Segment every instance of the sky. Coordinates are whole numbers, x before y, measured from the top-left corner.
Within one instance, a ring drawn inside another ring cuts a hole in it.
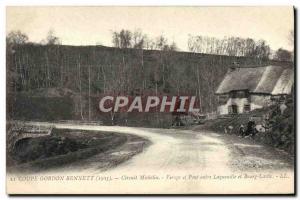
[[[213,36],[221,39],[225,36],[235,36],[245,38],[252,38],[256,40],[263,39],[270,45],[271,49],[275,50],[281,47],[292,51],[293,47],[289,41],[289,33],[293,28],[294,21],[293,12],[293,7],[185,7],[45,7],[7,7],[6,12],[6,33],[15,30],[19,30],[27,34],[31,42],[39,42],[45,38],[49,30],[54,30],[56,36],[60,37],[62,44],[71,45],[90,45],[101,44],[107,46],[112,46],[112,31],[117,31],[123,29],[128,29],[133,31],[139,29],[150,37],[154,38],[160,35],[167,37],[169,42],[175,42],[181,51],[187,51],[187,43],[189,35]]]

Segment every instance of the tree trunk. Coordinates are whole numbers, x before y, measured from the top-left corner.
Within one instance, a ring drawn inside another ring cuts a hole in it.
[[[81,69],[80,58],[79,56],[78,69],[79,82],[79,86],[80,100],[80,111],[81,119],[84,120],[83,113],[82,99],[82,95],[81,80]]]
[[[200,80],[199,68],[197,66],[197,79],[198,91],[199,105],[200,113],[202,113],[202,108],[201,95]]]

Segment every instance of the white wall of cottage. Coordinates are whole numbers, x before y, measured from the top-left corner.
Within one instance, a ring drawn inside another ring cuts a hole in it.
[[[249,101],[248,98],[229,98],[226,103],[226,104],[218,106],[218,114],[223,115],[229,114],[229,107],[236,104],[238,113],[244,113],[244,106],[250,104],[250,109],[252,110],[262,108],[270,105],[271,103],[271,95],[250,95]]]

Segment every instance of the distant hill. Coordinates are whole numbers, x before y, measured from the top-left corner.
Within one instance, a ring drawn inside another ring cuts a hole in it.
[[[278,65],[291,66],[294,64],[287,62],[280,62],[269,60],[261,60],[249,57],[240,57],[220,55],[214,55],[184,52],[165,51],[134,49],[123,49],[100,46],[76,46],[54,45],[38,45],[28,44],[7,48],[7,90],[8,94],[13,94],[17,92],[27,92],[32,94],[33,91],[40,91],[44,88],[66,88],[86,100],[89,95],[95,97],[100,94],[122,94],[135,95],[149,93],[153,93],[173,95],[192,95],[200,98],[202,112],[210,112],[216,110],[217,104],[217,100],[214,92],[230,66],[234,65],[245,66],[261,66],[271,64]],[[10,102],[13,100],[8,97]]]

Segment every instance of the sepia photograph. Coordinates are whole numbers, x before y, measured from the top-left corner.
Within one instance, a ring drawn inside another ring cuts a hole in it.
[[[295,8],[291,6],[107,6],[6,6],[6,15],[6,191],[8,195],[41,194],[154,195],[160,194],[171,195],[295,195],[296,128],[295,74]]]

